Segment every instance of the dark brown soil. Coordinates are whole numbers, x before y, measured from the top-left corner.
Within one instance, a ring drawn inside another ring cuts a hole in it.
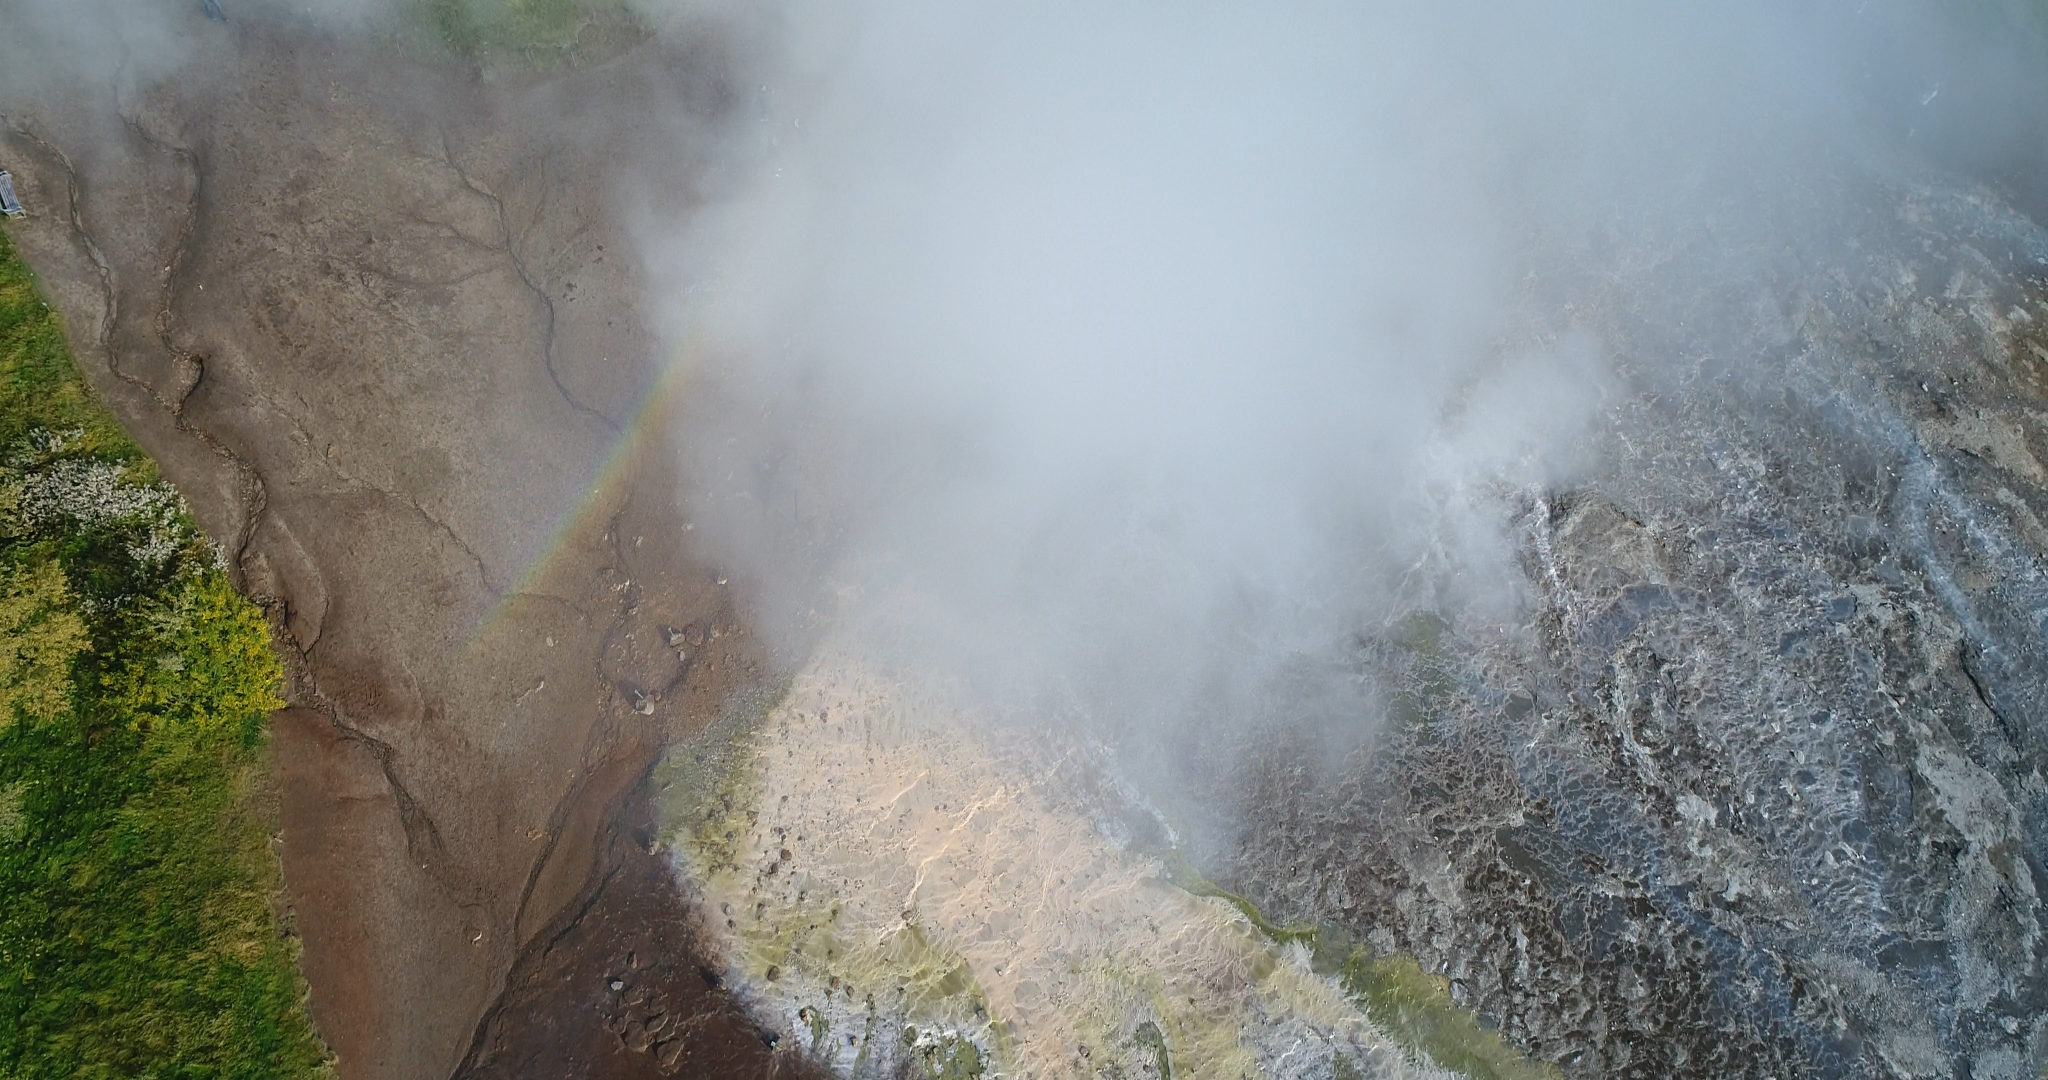
[[[647,850],[655,833],[644,801],[635,797],[604,831],[603,872],[584,901],[563,913],[513,965],[506,992],[487,1016],[457,1075],[462,1080],[509,1080],[526,1077],[739,1080],[820,1075],[797,1055],[773,1049],[773,1037],[754,1025],[725,992],[714,968],[701,960],[686,914],[687,905],[663,856]]]

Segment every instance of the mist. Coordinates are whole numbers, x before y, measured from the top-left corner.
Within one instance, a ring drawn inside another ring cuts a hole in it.
[[[218,0],[15,0],[0,21],[0,133],[28,215],[7,225],[121,413],[273,619],[295,709],[276,718],[281,803],[326,831],[280,839],[317,1019],[350,1075],[501,1075],[602,1049],[635,1068],[733,1048],[881,1073],[945,1045],[1022,1072],[1094,1053],[1090,1073],[1221,1075],[1429,1075],[1447,1059],[1376,1019],[1330,957],[1409,963],[1511,1050],[1585,1076],[2036,1074],[2048,1039],[2038,908],[2043,614],[2040,440],[2048,37],[2030,2],[1489,3],[824,0]]]
[[[1118,731],[1254,694],[1277,670],[1423,605],[1512,613],[1525,587],[1506,531],[1513,501],[1572,481],[1619,389],[1599,326],[1533,300],[1557,265],[1615,273],[1587,251],[1590,237],[1700,226],[1750,238],[1807,229],[1777,192],[1824,182],[1832,168],[1891,168],[1897,142],[1868,60],[1901,22],[1788,5],[1454,4],[1114,5],[878,2],[843,8],[787,3],[761,32],[757,110],[734,148],[728,191],[682,226],[649,229],[679,361],[716,404],[688,417],[698,529],[759,598],[766,625],[794,644],[830,610],[871,648],[1027,697],[1046,684],[1078,693],[1079,711]]]
[[[830,624],[882,651],[1026,698],[1057,684],[1109,726],[1182,718],[1196,698],[1229,715],[1277,671],[1424,606],[1509,617],[1527,598],[1510,522],[1517,505],[1572,482],[1598,451],[1605,412],[1627,393],[1601,318],[1558,302],[1561,277],[1619,279],[1684,247],[1647,238],[1687,232],[1792,247],[1835,226],[1810,214],[1846,176],[1920,168],[1923,149],[2002,177],[2032,161],[2018,102],[2039,96],[2022,51],[1990,38],[1999,19],[1910,4],[1548,4],[1024,5],[776,2],[634,4],[670,46],[710,40],[723,70],[717,121],[653,125],[662,141],[619,165],[616,195],[637,205],[658,327],[692,391],[681,421],[696,542],[738,579],[766,634],[796,657]],[[199,14],[117,3],[92,11],[37,1],[19,7],[0,83],[29,91],[94,81],[206,80]],[[372,0],[246,1],[227,17],[295,22],[327,35],[387,36],[406,9]],[[682,161],[702,202],[679,203],[645,163]],[[1628,357],[1638,379],[1663,358]]]

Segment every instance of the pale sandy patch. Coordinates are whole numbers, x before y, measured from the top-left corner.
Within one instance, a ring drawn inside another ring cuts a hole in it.
[[[991,1076],[1158,1076],[1163,1048],[1176,1078],[1434,1076],[1442,1072],[1407,1060],[1332,983],[1274,945],[1228,904],[1192,895],[1169,882],[1158,860],[1120,847],[1093,824],[1080,780],[1094,765],[1050,737],[982,724],[927,685],[889,676],[842,653],[822,655],[800,673],[781,702],[739,736],[726,762],[709,768],[674,759],[666,769],[668,826],[683,873],[700,895],[733,974],[782,1030],[846,1072],[867,1073],[917,1055],[932,1067],[981,1055]]]

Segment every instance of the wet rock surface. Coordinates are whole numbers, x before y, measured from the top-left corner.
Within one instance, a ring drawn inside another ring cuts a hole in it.
[[[1316,767],[1306,735],[1271,727],[1242,771],[1241,827],[1217,859],[1224,877],[1280,914],[1345,925],[1383,951],[1410,952],[1519,1044],[1583,1077],[2037,1077],[2048,1058],[2048,964],[2044,964],[2048,665],[2044,460],[2048,439],[2048,234],[1983,191],[1899,179],[1844,200],[1832,239],[1770,240],[1719,254],[1683,246],[1623,286],[1557,276],[1611,352],[1623,389],[1598,435],[1597,466],[1564,490],[1503,492],[1526,597],[1519,619],[1489,618],[1423,599],[1342,658],[1381,720],[1341,768]]]

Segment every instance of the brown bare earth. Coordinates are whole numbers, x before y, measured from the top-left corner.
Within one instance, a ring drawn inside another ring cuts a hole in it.
[[[163,84],[78,85],[0,111],[0,154],[31,213],[7,226],[64,317],[86,376],[188,498],[244,587],[269,610],[293,680],[273,734],[285,874],[316,1020],[347,1080],[500,1076],[767,1076],[778,1060],[692,954],[681,897],[636,837],[636,789],[664,741],[689,734],[766,667],[715,567],[689,563],[662,438],[626,439],[657,365],[618,181],[629,171],[686,206],[693,161],[648,156],[717,111],[722,94],[716,55],[680,55],[650,41],[593,67],[520,85],[484,81],[461,66],[347,49],[304,30],[204,23],[193,4],[192,61]]]
[[[650,850],[655,833],[646,803],[634,799],[603,831],[602,874],[582,901],[565,910],[523,955],[509,977],[509,989],[484,1020],[458,1074],[465,1080],[510,1080],[523,1077],[594,1076],[654,1080],[667,1076],[727,1077],[808,1075],[802,1061],[773,1052],[774,1036],[764,1035],[723,990],[721,976],[700,958],[689,928],[675,917],[685,903],[667,860]]]

